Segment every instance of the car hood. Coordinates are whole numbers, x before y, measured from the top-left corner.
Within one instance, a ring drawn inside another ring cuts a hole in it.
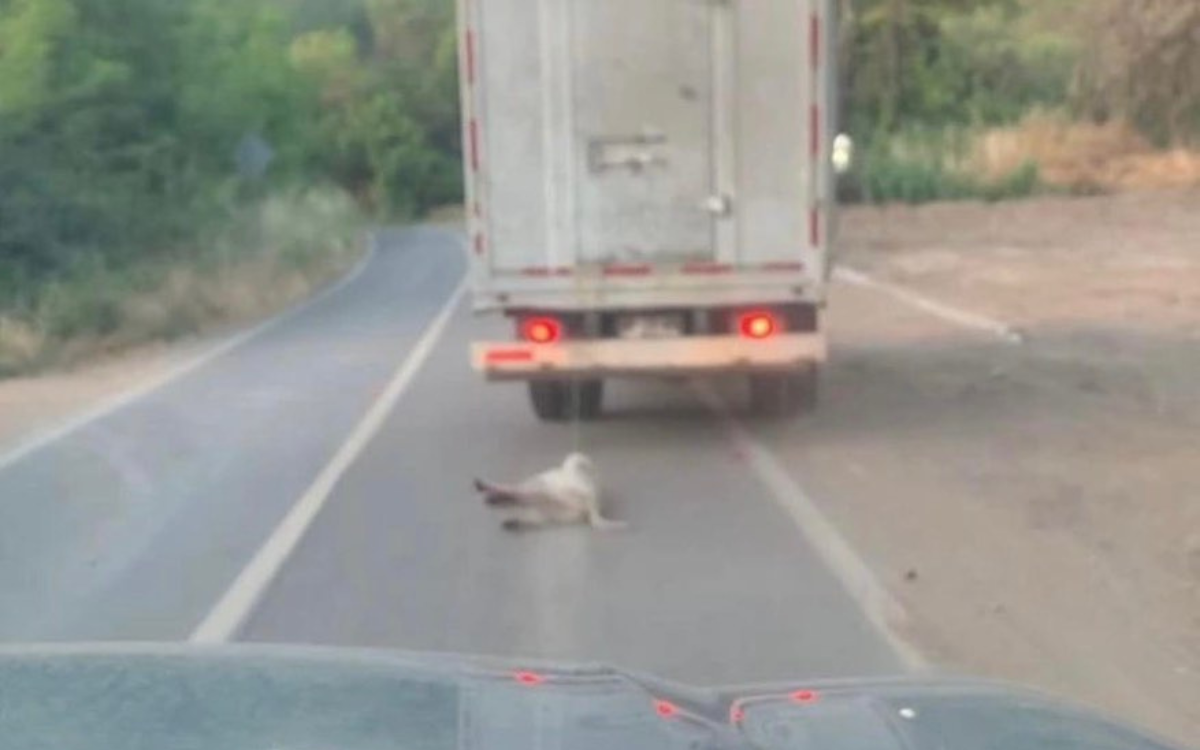
[[[604,665],[501,660],[461,655],[262,646],[204,647],[153,645],[0,647],[0,747],[83,749],[194,748],[208,750],[295,748],[472,750],[476,748],[566,750],[661,748],[762,748],[782,750],[1177,750],[1181,748],[1033,691],[982,681],[919,678],[798,682],[720,687],[694,687]]]

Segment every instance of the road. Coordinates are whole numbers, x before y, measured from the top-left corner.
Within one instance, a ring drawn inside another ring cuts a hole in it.
[[[474,317],[462,300],[380,426],[347,465],[313,522],[251,603],[235,636],[242,640],[363,646],[605,661],[698,683],[897,673],[914,662],[888,633],[860,562],[803,495],[803,480],[775,462],[767,448],[695,388],[623,383],[612,389],[607,419],[588,425],[543,425],[533,420],[521,388],[483,385],[467,367],[466,342],[503,333],[503,321]],[[182,640],[204,620],[379,398],[461,282],[465,264],[457,235],[434,228],[383,233],[365,269],[344,285],[152,392],[8,464],[0,472],[0,638],[7,640]],[[512,535],[470,491],[471,477],[513,478],[544,468],[575,447],[594,456],[610,492],[610,515],[630,521],[631,531],[603,534],[580,529]]]

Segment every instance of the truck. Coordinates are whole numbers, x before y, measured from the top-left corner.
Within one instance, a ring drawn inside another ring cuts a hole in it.
[[[601,413],[605,381],[614,378],[662,377],[679,383],[694,377],[734,375],[748,380],[751,407],[764,415],[794,415],[815,405],[819,368],[828,356],[822,320],[831,271],[836,179],[831,161],[835,127],[834,0],[457,0],[470,283],[476,312],[506,315],[512,321],[511,338],[471,344],[472,366],[490,382],[526,382],[536,416],[549,421],[594,419]]]

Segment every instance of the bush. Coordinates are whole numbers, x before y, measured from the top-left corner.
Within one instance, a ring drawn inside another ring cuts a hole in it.
[[[27,307],[0,313],[0,378],[69,362],[92,353],[120,349],[153,340],[178,338],[213,326],[267,314],[297,300],[345,272],[359,254],[363,221],[354,201],[342,191],[326,188],[276,195],[231,216],[193,246],[193,250],[142,258],[117,267],[97,253],[35,289]]]
[[[851,173],[843,179],[839,192],[842,200],[853,202],[861,201],[882,203],[895,201],[915,203],[943,200],[980,199],[991,200],[1024,197],[1035,194],[1042,188],[1039,165],[1031,160],[1023,161],[998,174],[989,174],[977,169],[971,158],[978,135],[977,131],[960,128],[945,128],[940,130],[914,129],[895,136],[877,136],[869,145]]]
[[[1200,145],[1200,4],[1193,0],[1094,0],[1092,26],[1088,29],[1086,57],[1078,72],[1075,89],[1075,104],[1082,112],[1098,122],[1117,120],[1131,123],[1158,145]]]
[[[1061,104],[1066,97],[1080,52],[1078,40],[1039,18],[1047,5],[1060,6],[1064,0],[975,0],[969,3],[953,0],[843,0],[842,65],[845,82],[848,129],[860,140],[898,132],[917,123],[927,127],[996,125],[1014,121],[1032,106]]]

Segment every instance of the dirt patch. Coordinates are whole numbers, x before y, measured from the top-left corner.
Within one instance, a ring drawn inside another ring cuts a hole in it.
[[[913,636],[937,664],[1043,686],[1096,704],[1192,743],[1200,734],[1200,337],[1200,190],[1082,199],[1046,199],[995,205],[966,204],[852,209],[843,215],[842,246],[847,264],[938,299],[1013,324],[1026,334],[1026,344],[1014,346],[948,325],[865,289],[838,289],[832,315],[835,356],[822,412],[779,449],[805,468],[803,477],[905,602],[913,615]]]
[[[166,345],[144,347],[116,356],[94,359],[86,365],[33,377],[0,380],[0,456],[15,448],[108,401],[162,377],[173,367],[196,355],[205,344],[197,340]]]

